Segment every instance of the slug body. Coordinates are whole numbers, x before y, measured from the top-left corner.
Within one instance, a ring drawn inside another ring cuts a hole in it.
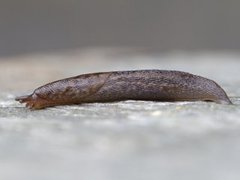
[[[16,100],[22,103],[26,103],[26,106],[32,109],[40,109],[53,106],[100,102],[110,102],[128,100],[166,101],[212,101],[217,103],[232,104],[225,92],[218,84],[211,80],[202,77],[179,71],[153,70],[139,70],[135,71],[120,71],[86,74],[57,81],[47,84],[38,88],[30,95],[16,98]]]

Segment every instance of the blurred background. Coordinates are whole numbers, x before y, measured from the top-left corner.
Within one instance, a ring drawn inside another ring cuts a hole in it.
[[[162,52],[180,50],[186,51],[199,50],[238,50],[240,47],[240,25],[239,21],[240,17],[240,1],[236,0],[174,0],[170,1],[164,0],[79,0],[23,0],[19,1],[15,0],[1,0],[0,5],[0,56],[9,56],[27,53],[44,52],[57,52],[62,50],[97,47],[138,47],[145,48],[150,51]]]

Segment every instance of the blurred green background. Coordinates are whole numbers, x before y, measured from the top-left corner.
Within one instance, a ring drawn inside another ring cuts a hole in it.
[[[164,51],[181,50],[187,51],[198,50],[238,50],[240,47],[240,25],[239,21],[240,17],[240,1],[236,0],[150,0],[46,0],[1,0],[0,5],[0,56],[5,56],[39,52],[60,51],[64,49],[84,48],[93,47],[142,47],[160,52]]]

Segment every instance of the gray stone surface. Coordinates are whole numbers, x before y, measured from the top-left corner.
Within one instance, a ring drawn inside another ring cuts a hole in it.
[[[72,51],[55,54],[39,54],[10,58],[5,61],[0,61],[0,174],[1,180],[51,180],[55,179],[108,180],[119,180],[126,179],[130,180],[191,179],[236,180],[240,178],[239,168],[240,164],[240,145],[239,141],[240,135],[240,78],[239,63],[240,54],[223,52],[207,53],[178,53],[149,55],[144,54],[118,53],[112,50],[92,50],[90,51]],[[102,103],[68,106],[61,106],[39,111],[31,111],[14,101],[15,96],[29,93],[37,87],[51,81],[88,72],[117,70],[140,69],[150,69],[148,68],[182,70],[207,77],[216,81],[226,90],[234,105],[221,105],[213,103],[199,102],[180,102],[176,103],[156,102],[130,101],[111,103]]]

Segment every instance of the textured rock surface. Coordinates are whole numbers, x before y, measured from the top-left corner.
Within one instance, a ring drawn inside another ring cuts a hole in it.
[[[240,54],[218,53],[168,54],[156,55],[130,54],[126,56],[121,53],[112,53],[112,51],[97,51],[69,52],[57,54],[22,56],[0,62],[0,179],[9,180],[15,179],[24,180],[80,179],[85,180],[120,180],[125,179],[134,180],[149,179],[153,180],[166,179],[214,179],[219,180],[224,179],[240,179],[239,169],[240,163],[240,145],[239,141],[240,135],[240,78],[239,63]],[[201,102],[184,102],[172,103],[133,101],[110,103],[85,104],[80,106],[64,106],[38,111],[31,111],[14,101],[15,96],[29,93],[37,87],[51,81],[88,72],[137,69],[149,69],[149,68],[182,70],[210,78],[218,82],[226,91],[235,105],[232,106]]]

